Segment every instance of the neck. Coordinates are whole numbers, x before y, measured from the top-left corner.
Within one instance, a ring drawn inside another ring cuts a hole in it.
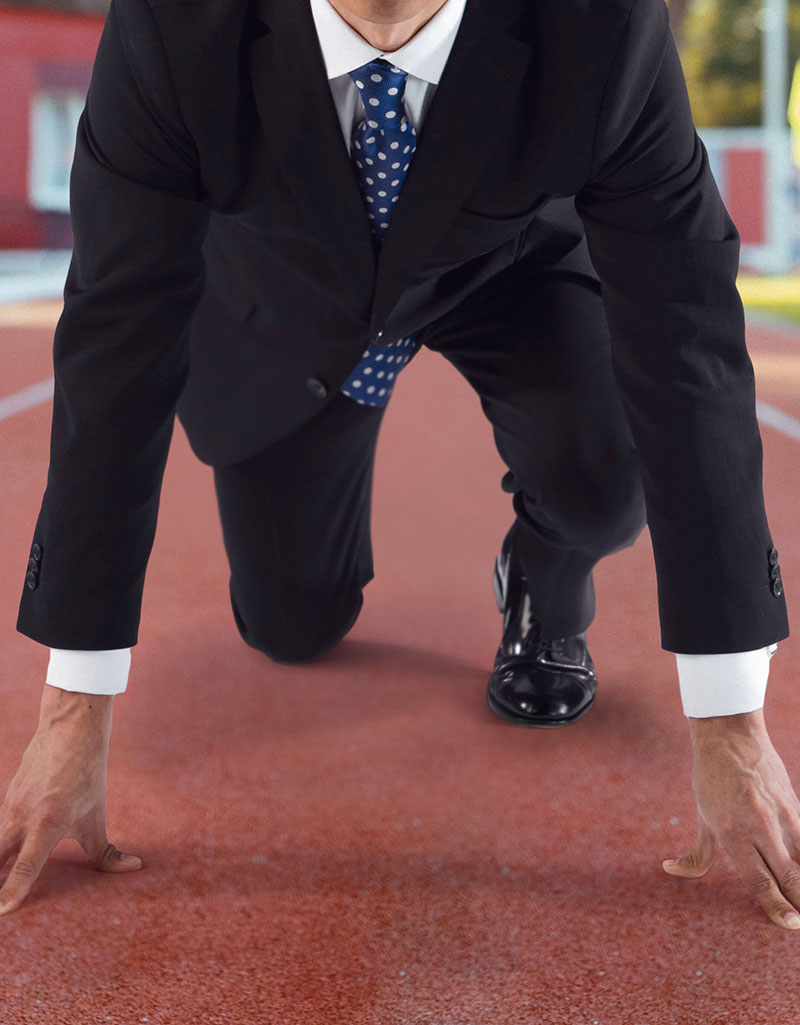
[[[403,46],[444,6],[446,0],[328,0],[331,6],[359,35],[376,48],[386,52],[391,52]]]

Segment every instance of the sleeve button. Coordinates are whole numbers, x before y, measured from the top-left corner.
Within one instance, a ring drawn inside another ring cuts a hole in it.
[[[37,543],[32,545],[31,553],[31,557],[37,561],[41,559],[42,550],[41,546]]]
[[[783,593],[782,581],[780,577],[772,582],[772,592],[775,597],[780,597]]]
[[[26,585],[28,589],[33,590],[37,587],[38,583],[38,575],[32,571],[29,571],[26,576]]]
[[[779,557],[776,548],[771,548],[768,554],[769,563],[772,567],[776,565]]]
[[[325,384],[320,380],[316,378],[309,378],[306,383],[311,394],[318,398],[322,399],[326,398],[328,394],[328,390]]]

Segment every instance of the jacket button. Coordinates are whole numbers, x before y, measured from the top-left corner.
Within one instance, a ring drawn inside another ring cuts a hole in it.
[[[774,596],[779,597],[783,594],[782,581],[780,577],[779,577],[773,581],[772,586],[772,592]]]
[[[775,566],[777,564],[779,556],[777,551],[775,548],[771,548],[768,554],[768,559],[771,566]]]
[[[42,552],[41,546],[37,543],[32,545],[31,553],[31,557],[36,560],[40,560]]]
[[[321,380],[314,378],[309,378],[306,383],[311,394],[318,398],[322,399],[326,398],[328,394],[328,390],[325,384]]]
[[[38,576],[34,571],[29,571],[26,576],[26,583],[27,587],[31,590],[35,589],[38,583]]]
[[[382,340],[384,336],[384,332],[382,329],[377,331],[372,340],[372,344],[380,346]]]

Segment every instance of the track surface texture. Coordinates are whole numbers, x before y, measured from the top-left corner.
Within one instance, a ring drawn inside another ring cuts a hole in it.
[[[795,1025],[800,1019],[800,938],[769,923],[724,853],[703,881],[666,877],[659,863],[692,848],[697,824],[690,782],[690,742],[672,655],[660,649],[652,552],[646,530],[634,547],[602,562],[596,573],[598,615],[588,634],[600,681],[596,705],[586,718],[562,731],[525,730],[504,723],[487,709],[484,690],[502,628],[491,590],[492,564],[513,511],[499,484],[504,469],[474,393],[442,358],[424,349],[402,376],[387,412],[378,448],[372,519],[376,578],[367,586],[362,614],[347,639],[314,664],[279,666],[242,644],[228,604],[227,573],[209,468],[195,460],[178,425],[166,470],[158,530],[146,583],[142,624],[127,693],[117,698],[109,767],[108,820],[110,841],[145,860],[140,873],[109,876],[89,870],[75,841],[60,842],[24,905],[0,921],[0,1024],[5,1025],[200,1025],[691,1025]],[[0,786],[3,791],[35,729],[48,651],[15,631],[16,612],[46,475],[51,404],[43,401],[0,421],[4,518],[0,599]],[[800,612],[800,443],[764,426],[766,500],[794,620]],[[0,310],[0,398],[50,378],[52,334],[59,303],[36,301]],[[761,322],[748,332],[762,400],[800,420],[800,333]],[[773,740],[800,790],[800,646],[795,633],[773,659],[765,713]]]

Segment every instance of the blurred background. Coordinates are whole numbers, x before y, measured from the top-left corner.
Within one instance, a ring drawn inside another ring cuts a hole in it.
[[[671,23],[684,66],[696,124],[709,152],[715,177],[743,240],[741,292],[746,302],[800,320],[800,54],[800,0],[669,0]],[[0,237],[0,302],[59,295],[72,242],[69,218],[69,175],[77,121],[84,103],[94,57],[108,5],[107,0],[0,0]],[[52,280],[60,278],[59,289],[53,292]]]

